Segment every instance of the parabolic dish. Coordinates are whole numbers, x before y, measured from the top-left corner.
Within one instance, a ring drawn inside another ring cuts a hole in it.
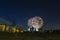
[[[36,16],[34,17],[33,17],[29,19],[28,20],[28,26],[31,27],[37,28],[37,29],[42,27],[44,22],[43,23],[43,19],[40,17]]]

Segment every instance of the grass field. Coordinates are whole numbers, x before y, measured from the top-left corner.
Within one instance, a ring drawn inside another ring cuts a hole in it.
[[[38,33],[34,32],[30,33],[32,32],[19,33],[4,33],[6,32],[2,33],[0,31],[0,40],[60,40],[60,33]]]

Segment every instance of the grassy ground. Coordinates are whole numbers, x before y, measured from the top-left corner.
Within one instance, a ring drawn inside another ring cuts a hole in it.
[[[0,40],[60,40],[60,34],[58,33],[32,33],[26,32],[24,33],[0,33]]]

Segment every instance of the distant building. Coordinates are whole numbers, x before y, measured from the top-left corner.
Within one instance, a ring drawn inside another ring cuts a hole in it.
[[[23,30],[19,29],[16,28],[14,23],[11,21],[0,18],[0,32],[11,32],[15,33],[16,32],[23,32]]]
[[[16,32],[19,33],[25,32],[21,29],[17,29],[16,27],[12,27],[11,30],[11,32],[16,33]]]
[[[0,18],[0,31],[4,31],[8,32],[10,29],[10,27],[14,26],[13,22],[6,20],[2,18]]]
[[[3,31],[1,32],[5,31],[5,25],[0,25],[0,31]]]

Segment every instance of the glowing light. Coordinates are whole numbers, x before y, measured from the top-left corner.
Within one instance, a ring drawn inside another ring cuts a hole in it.
[[[17,32],[19,32],[19,29],[16,29]]]
[[[41,17],[38,17],[36,16],[28,20],[28,26],[31,27],[33,26],[35,28],[39,28],[43,25],[43,21]]]
[[[0,31],[5,31],[5,25],[0,25]]]
[[[12,29],[13,34],[15,31],[16,33],[16,28],[14,26]]]
[[[23,33],[23,30],[21,30],[21,33]]]
[[[6,29],[7,33],[9,30],[9,26],[7,26]]]
[[[38,31],[38,29],[42,27],[43,25],[43,19],[40,17],[36,16],[34,17],[29,19],[28,21],[28,25],[30,28],[33,27]]]

